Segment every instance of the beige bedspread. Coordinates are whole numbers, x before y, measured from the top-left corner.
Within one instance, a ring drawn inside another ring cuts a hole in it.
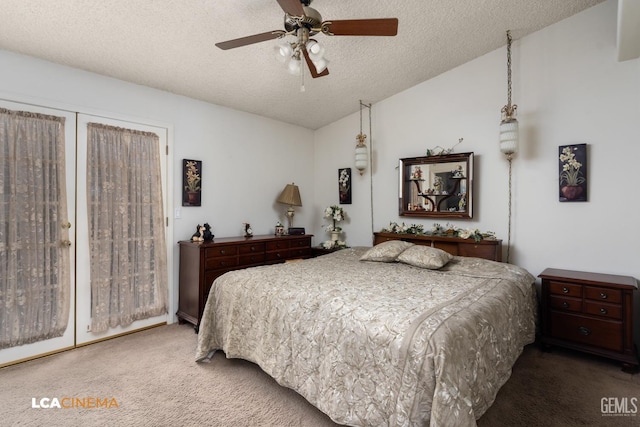
[[[534,278],[525,270],[512,265],[474,258],[456,257],[441,270],[427,270],[402,264],[357,261],[366,248],[352,248],[305,261],[234,271],[219,277],[212,287],[200,326],[196,359],[203,362],[217,350],[223,350],[228,358],[242,358],[256,363],[282,385],[295,390],[338,423],[359,426],[462,426],[473,425],[492,403],[499,389],[509,378],[512,366],[526,344],[533,342],[535,333],[535,297]]]

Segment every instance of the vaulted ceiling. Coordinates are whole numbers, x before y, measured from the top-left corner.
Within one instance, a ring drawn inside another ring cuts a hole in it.
[[[276,0],[118,0],[100,1],[72,0],[2,0],[0,16],[0,49],[21,53],[77,68],[313,129],[321,127],[358,110],[359,100],[375,103],[507,44],[505,31],[509,28],[515,40],[597,4],[603,0],[405,0],[396,2],[385,0],[315,0],[310,6],[320,12],[324,20],[361,19],[398,17],[398,34],[394,37],[328,36],[320,33],[315,38],[325,45],[330,75],[312,80],[307,70],[304,75],[305,92],[301,92],[301,77],[289,74],[274,56],[274,47],[281,41],[271,40],[226,51],[216,47],[214,43],[283,28],[284,13]]]

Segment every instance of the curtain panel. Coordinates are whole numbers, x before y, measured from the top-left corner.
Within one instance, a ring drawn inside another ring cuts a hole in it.
[[[70,248],[62,243],[69,238],[67,211],[65,163],[64,118],[28,112],[0,109],[0,349],[17,346],[62,336],[67,327],[70,305]]]
[[[88,123],[87,192],[88,208],[92,313],[92,332],[102,332],[119,325],[126,326],[135,321],[167,313],[168,288],[166,250],[159,140],[157,134],[92,123]]]

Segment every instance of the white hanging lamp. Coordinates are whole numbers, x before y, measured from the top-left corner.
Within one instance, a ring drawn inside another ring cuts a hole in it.
[[[368,164],[368,149],[366,144],[366,140],[367,136],[362,132],[362,107],[372,108],[370,104],[363,104],[360,99],[360,133],[356,136],[357,144],[355,150],[355,166],[358,171],[362,175],[366,169]]]

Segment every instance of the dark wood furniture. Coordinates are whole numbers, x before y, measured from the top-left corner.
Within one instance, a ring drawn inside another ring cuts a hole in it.
[[[288,260],[307,258],[311,256],[311,235],[281,236],[266,235],[264,236],[216,238],[213,242],[203,242],[182,241],[178,242],[180,250],[179,285],[179,308],[176,314],[180,323],[188,322],[194,325],[197,331],[209,291],[214,280],[221,275],[229,271],[250,267],[284,262]]]
[[[634,277],[547,268],[539,276],[542,280],[541,310],[542,314],[542,325],[540,341],[546,349],[553,345],[561,346],[610,358],[622,362],[624,371],[635,371],[638,366],[638,356],[634,341],[634,315],[638,317],[638,285]],[[637,342],[638,327],[635,332]]]
[[[419,235],[402,234],[382,232],[376,232],[374,235],[374,245],[390,240],[401,240],[420,245],[425,245],[435,247],[457,256],[475,257],[498,261],[502,261],[502,240],[498,239],[484,239],[477,242],[472,239],[465,239],[454,237],[441,236]]]

